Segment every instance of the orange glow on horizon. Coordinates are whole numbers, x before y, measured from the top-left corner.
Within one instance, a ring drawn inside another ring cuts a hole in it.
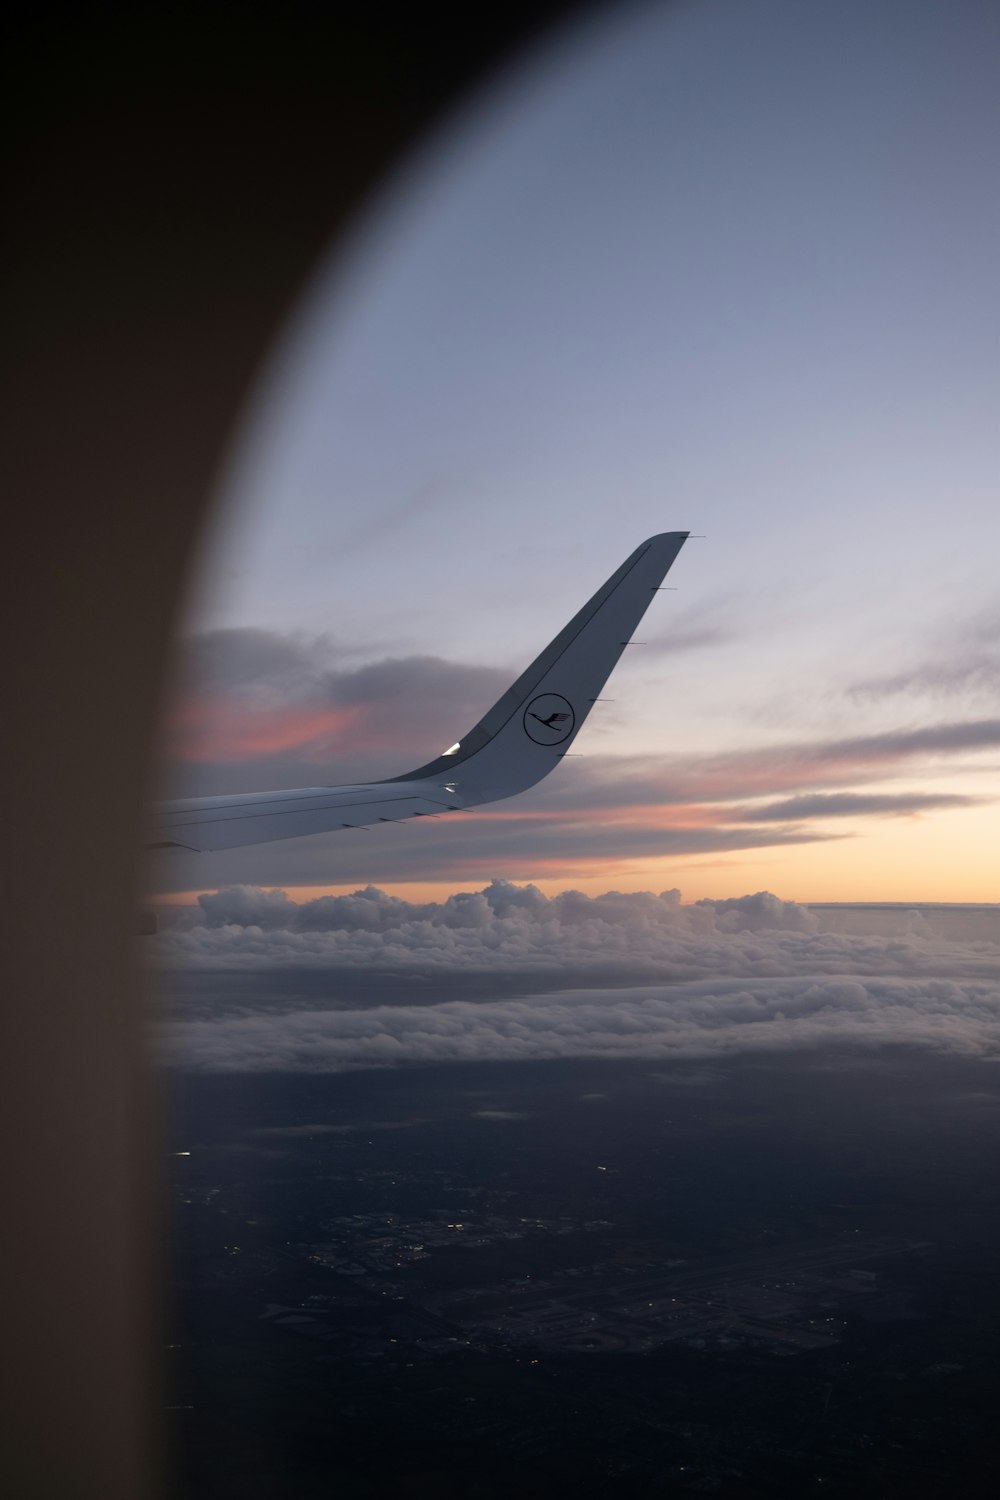
[[[996,902],[1000,897],[996,851],[1000,846],[1000,803],[981,803],[916,815],[821,820],[821,832],[832,836],[809,842],[675,855],[565,856],[461,854],[454,846],[447,851],[447,873],[422,879],[377,878],[321,883],[266,882],[268,888],[283,888],[297,901],[353,892],[369,883],[412,902],[441,901],[454,892],[484,889],[495,876],[519,884],[533,883],[549,896],[570,888],[595,896],[607,890],[657,892],[679,887],[684,900],[733,897],[766,889],[782,898],[804,902]],[[239,882],[219,880],[178,893],[149,896],[150,901],[167,905],[190,904],[200,892]],[[702,817],[721,822],[724,810],[701,804],[689,808],[694,828]],[[473,814],[484,825],[490,818],[513,819],[520,815],[513,808]],[[445,852],[428,846],[426,853],[428,868]],[[653,808],[648,812],[671,815],[679,809]],[[614,811],[634,818],[637,807]],[[604,818],[591,814],[590,823],[604,823]],[[951,788],[961,791],[962,783],[956,779]]]

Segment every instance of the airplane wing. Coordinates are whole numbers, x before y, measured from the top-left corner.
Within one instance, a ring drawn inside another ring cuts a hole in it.
[[[161,803],[153,809],[147,847],[220,850],[266,841],[382,824],[476,806],[517,794],[543,779],[568,751],[636,627],[689,534],[681,530],[651,537],[631,554],[470,732],[438,758],[401,776],[372,783],[190,799]]]

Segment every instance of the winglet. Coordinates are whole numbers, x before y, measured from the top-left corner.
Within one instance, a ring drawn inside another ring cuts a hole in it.
[[[465,805],[514,795],[541,780],[567,751],[689,533],[682,530],[653,536],[636,549],[542,652],[490,710],[447,754],[392,781],[448,781]]]

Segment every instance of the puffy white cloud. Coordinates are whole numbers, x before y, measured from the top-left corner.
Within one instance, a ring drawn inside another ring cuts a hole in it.
[[[892,913],[893,934],[862,935],[824,930],[818,913],[766,893],[683,906],[678,893],[609,893],[593,898],[571,890],[549,899],[535,888],[496,881],[482,891],[455,894],[442,902],[414,904],[372,888],[297,904],[283,892],[241,886],[207,895],[154,943],[179,1015],[192,992],[202,997],[196,1019],[166,1019],[160,1037],[170,1060],[200,1069],[332,1071],[409,1063],[592,1056],[713,1056],[736,1050],[812,1045],[833,1041],[871,1044],[900,1043],[1000,1055],[1000,919],[995,911],[982,912],[981,937],[954,942],[930,921]],[[254,1003],[260,980],[266,981],[267,1005]]]

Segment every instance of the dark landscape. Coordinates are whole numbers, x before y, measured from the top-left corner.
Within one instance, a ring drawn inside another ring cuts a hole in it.
[[[170,1282],[166,1401],[174,1494],[193,1497],[283,1497],[659,1495],[920,1497],[988,1494],[997,1468],[1000,1322],[1000,1073],[993,1061],[904,1048],[824,1050],[653,1062],[597,1059],[416,1067],[319,1075],[167,1073]]]

